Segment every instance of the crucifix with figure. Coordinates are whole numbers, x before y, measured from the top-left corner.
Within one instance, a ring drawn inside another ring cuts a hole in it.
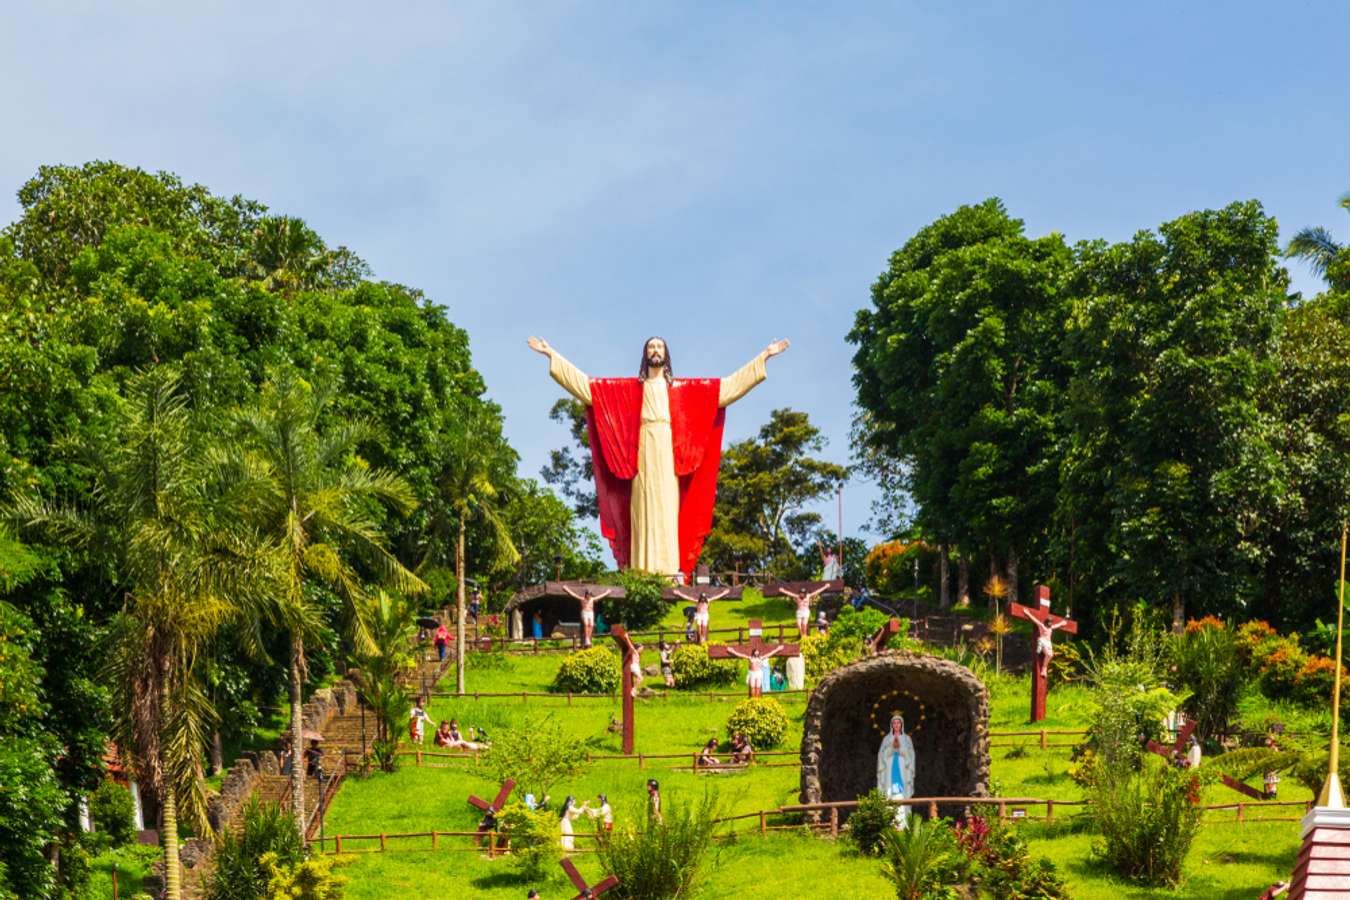
[[[1186,768],[1198,768],[1202,760],[1202,755],[1198,742],[1191,737],[1198,724],[1195,720],[1189,720],[1177,731],[1175,740],[1172,745],[1163,745],[1152,739],[1145,740],[1145,748],[1172,764],[1182,765]],[[1263,792],[1227,774],[1221,773],[1219,779],[1222,784],[1235,791],[1257,800],[1268,799]]]
[[[1050,588],[1041,584],[1037,588],[1037,608],[1028,607],[1014,602],[1009,604],[1008,612],[1011,617],[1025,619],[1031,622],[1037,633],[1033,671],[1030,721],[1034,723],[1044,720],[1046,716],[1046,698],[1048,687],[1048,666],[1053,654],[1053,632],[1061,629],[1070,634],[1077,634],[1077,623],[1068,618],[1054,615],[1050,611]]]
[[[565,583],[561,586],[565,593],[578,601],[580,605],[580,621],[582,629],[582,648],[591,648],[595,622],[595,603],[615,593],[616,589],[612,587],[601,588],[597,590],[595,585],[582,585],[580,591]]]
[[[507,778],[501,785],[498,793],[493,801],[489,802],[482,799],[473,794],[468,795],[467,801],[470,805],[482,811],[484,815],[477,828],[478,834],[483,835],[496,830],[496,816],[503,808],[515,785],[515,780]]]
[[[740,590],[726,587],[713,589],[706,585],[700,585],[695,588],[675,588],[667,589],[668,596],[694,604],[693,620],[695,641],[702,644],[707,642],[710,622],[710,603],[734,595],[739,598]]]
[[[710,659],[740,658],[747,661],[749,668],[747,679],[748,696],[753,697],[759,696],[767,679],[765,671],[768,659],[774,656],[787,657],[796,657],[800,655],[800,645],[787,643],[769,644],[762,640],[763,629],[761,621],[753,620],[748,623],[749,639],[745,644],[708,645],[707,651]]]
[[[593,885],[588,885],[570,858],[565,857],[559,862],[578,892],[572,900],[588,900],[606,892],[620,883],[616,876],[610,875]]]
[[[641,679],[640,654],[641,646],[635,644],[627,634],[624,625],[612,625],[609,635],[619,647],[622,655],[621,672],[622,718],[622,754],[630,754],[634,753],[634,698]]]

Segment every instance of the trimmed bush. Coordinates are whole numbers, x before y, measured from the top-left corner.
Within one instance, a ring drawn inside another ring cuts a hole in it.
[[[727,722],[727,732],[729,736],[739,733],[744,734],[754,749],[769,749],[778,745],[782,740],[788,728],[788,719],[780,703],[773,698],[748,698],[739,703],[732,712]]]
[[[568,654],[561,663],[551,687],[551,691],[582,693],[613,693],[619,690],[621,681],[621,662],[609,649],[602,647],[593,647]]]
[[[134,824],[134,803],[129,790],[110,780],[104,780],[90,797],[89,806],[91,817],[98,832],[105,836],[110,847],[130,846],[137,838]]]
[[[857,798],[858,804],[854,812],[848,817],[847,831],[861,854],[871,856],[879,855],[884,849],[883,833],[894,828],[896,809],[887,803],[885,799],[876,788]]]
[[[673,673],[677,687],[684,689],[694,689],[706,687],[727,686],[735,683],[741,667],[733,660],[713,660],[708,657],[706,646],[696,644],[682,644],[674,650],[671,661]]]

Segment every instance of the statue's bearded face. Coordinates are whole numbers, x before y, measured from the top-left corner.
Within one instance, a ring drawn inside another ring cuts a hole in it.
[[[667,354],[666,346],[664,341],[658,338],[653,338],[647,342],[644,352],[649,366],[657,367],[664,366],[666,360]]]

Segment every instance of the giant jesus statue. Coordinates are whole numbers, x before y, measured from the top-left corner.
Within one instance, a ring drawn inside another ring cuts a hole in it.
[[[726,406],[741,398],[765,378],[765,360],[788,349],[788,340],[777,340],[730,377],[719,379],[675,379],[665,340],[653,337],[645,344],[637,378],[589,378],[541,338],[530,337],[528,346],[550,359],[550,375],[575,398],[585,404],[602,533],[609,542],[619,567],[666,575],[691,574],[711,525]]]

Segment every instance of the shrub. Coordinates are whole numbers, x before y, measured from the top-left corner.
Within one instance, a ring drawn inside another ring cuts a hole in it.
[[[542,722],[527,722],[519,729],[507,731],[495,737],[491,746],[481,758],[490,777],[497,783],[510,779],[515,780],[522,796],[528,792],[542,798],[561,779],[579,774],[585,768],[585,749],[581,742],[566,735],[556,723],[546,720]]]
[[[127,789],[110,780],[103,780],[90,797],[90,815],[98,831],[107,837],[109,846],[114,847],[126,846],[134,842],[136,838],[134,819],[134,805],[131,795]]]
[[[299,862],[287,863],[276,853],[266,853],[259,859],[259,867],[266,879],[268,900],[340,900],[346,879],[332,871],[338,860],[332,857],[313,857]]]
[[[930,822],[913,815],[904,830],[887,829],[881,833],[886,855],[885,874],[895,884],[899,900],[929,900],[933,898],[952,898],[958,896],[954,886],[962,880],[962,857],[958,851],[954,835],[943,822]]]
[[[1329,704],[1334,684],[1336,665],[1333,659],[1322,656],[1313,656],[1308,659],[1295,677],[1294,690],[1294,699],[1306,705],[1313,706]],[[1343,681],[1346,675],[1343,667]]]
[[[499,831],[509,840],[511,864],[528,880],[537,880],[552,874],[562,854],[558,836],[558,818],[555,813],[532,810],[522,802],[508,803],[498,817]]]
[[[605,647],[593,647],[568,654],[560,665],[550,689],[557,692],[596,693],[613,693],[619,690],[621,682],[621,663],[617,656]]]
[[[780,744],[788,728],[788,719],[780,703],[773,698],[748,698],[737,705],[726,722],[729,736],[738,733],[744,734],[755,749],[768,749]]]
[[[261,863],[264,856],[270,855],[275,868],[296,867],[304,860],[304,845],[293,818],[276,804],[260,802],[252,797],[244,807],[241,829],[227,829],[215,854],[215,860],[206,891],[207,900],[270,900],[272,893],[269,886],[270,876]]]
[[[661,576],[634,570],[626,570],[617,577],[618,583],[624,588],[625,596],[621,598],[610,598],[605,600],[605,618],[612,623],[622,622],[629,631],[645,630],[657,624],[666,612],[667,604],[663,598],[665,588],[669,582]]]
[[[673,651],[671,661],[672,669],[677,687],[691,689],[705,687],[725,686],[736,683],[740,668],[734,660],[715,660],[708,658],[706,646],[697,644],[682,644]]]
[[[1178,685],[1191,694],[1183,707],[1188,717],[1196,721],[1199,737],[1207,739],[1221,734],[1235,714],[1245,682],[1246,669],[1240,658],[1235,637],[1218,619],[1208,618],[1190,622],[1183,634],[1174,638],[1174,658]]]
[[[633,900],[661,900],[689,895],[703,873],[707,851],[712,847],[717,805],[715,795],[706,794],[700,803],[687,805],[665,799],[661,818],[649,815],[636,822],[631,821],[616,825],[608,840],[598,845],[602,870],[618,876],[620,884],[613,894]]]
[[[896,809],[888,803],[878,790],[874,788],[866,794],[857,798],[858,804],[854,812],[849,816],[847,826],[850,836],[862,855],[878,855],[884,848],[883,834],[894,827]]]
[[[1155,758],[1149,758],[1138,771],[1103,767],[1091,791],[1092,813],[1102,838],[1093,851],[1120,874],[1128,878],[1152,885],[1174,885],[1180,880],[1184,860],[1200,825],[1201,811],[1198,805],[1200,788],[1199,775],[1192,771],[1174,768]]]
[[[856,657],[856,651],[845,648],[831,642],[829,635],[811,634],[800,640],[801,651],[804,659],[805,671],[808,680],[817,681],[835,669],[852,662]]]

